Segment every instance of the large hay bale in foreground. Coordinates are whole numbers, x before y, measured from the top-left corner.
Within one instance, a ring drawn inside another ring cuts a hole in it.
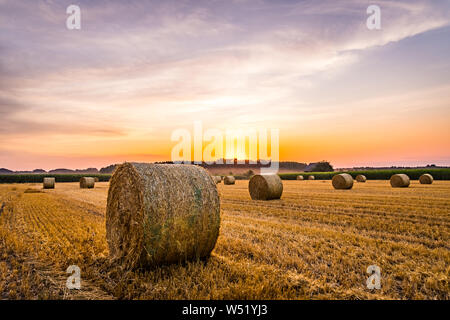
[[[420,176],[419,181],[422,184],[432,184],[434,180],[433,176],[430,174],[424,174]]]
[[[265,200],[280,199],[283,191],[283,185],[280,177],[276,174],[262,174],[260,175],[255,175],[250,179],[248,188],[252,200]]]
[[[356,181],[359,182],[363,183],[366,182],[367,179],[366,176],[360,174],[356,176]]]
[[[296,179],[299,180],[304,180],[304,179],[303,175],[298,175]]]
[[[233,176],[226,176],[223,181],[224,181],[224,184],[227,185],[234,185],[235,183],[235,177]]]
[[[315,179],[314,175],[309,175],[308,178],[308,180],[315,180]]]
[[[216,185],[206,170],[198,166],[190,165],[131,163],[125,163],[117,167],[111,178],[107,201],[106,220],[107,240],[112,260],[120,264],[125,269],[159,265],[203,258],[209,256],[215,245],[218,237],[220,224],[220,200]]]
[[[53,177],[47,177],[43,179],[43,188],[46,189],[54,189],[55,187],[55,178]]]
[[[397,188],[407,187],[410,185],[410,181],[409,177],[405,174],[393,174],[390,179],[390,183],[392,187]]]
[[[92,177],[82,177],[80,180],[80,188],[94,188],[95,184],[95,179]]]
[[[353,186],[353,179],[351,175],[346,173],[341,173],[343,174],[338,174],[332,177],[332,184],[335,189],[351,189]]]

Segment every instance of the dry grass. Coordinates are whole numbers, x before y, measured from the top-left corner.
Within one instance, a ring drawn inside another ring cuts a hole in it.
[[[107,183],[98,183],[94,190],[80,190],[77,183],[58,184],[58,188],[40,193],[23,193],[28,188],[37,188],[41,185],[0,185],[0,294],[2,298],[82,298],[185,299],[380,299],[449,299],[450,251],[450,182],[436,181],[431,185],[422,185],[413,180],[409,188],[391,188],[388,181],[368,181],[364,184],[356,184],[352,190],[334,190],[330,181],[285,181],[282,200],[252,201],[248,193],[248,181],[236,181],[236,185],[229,186],[217,185],[221,194],[222,222],[219,239],[210,260],[171,265],[145,271],[141,270],[122,274],[113,266],[108,265],[106,257],[108,253],[105,234],[105,215]],[[82,290],[75,292],[63,289],[66,277],[64,272],[70,263],[79,265],[82,271]],[[381,290],[367,290],[366,285],[366,268],[374,263],[381,268]]]

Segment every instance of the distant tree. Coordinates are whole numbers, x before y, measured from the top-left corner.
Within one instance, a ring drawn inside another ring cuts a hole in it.
[[[63,168],[56,168],[58,169],[54,169],[47,172],[50,173],[66,174],[70,174],[75,172],[74,170]]]
[[[319,161],[315,166],[314,171],[319,172],[329,172],[334,170],[332,165],[327,161]]]
[[[75,172],[80,173],[97,173],[99,172],[97,168],[87,168],[85,169],[76,169]]]
[[[118,164],[114,164],[107,166],[108,167],[101,168],[99,172],[102,174],[108,174],[112,173],[115,169],[117,165]]]

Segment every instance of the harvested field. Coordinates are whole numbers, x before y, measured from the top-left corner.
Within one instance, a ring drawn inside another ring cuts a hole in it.
[[[108,263],[108,248],[106,240],[105,215],[108,182],[100,182],[91,190],[80,189],[78,183],[59,183],[56,189],[41,190],[43,184],[0,184],[0,297],[4,299],[79,299],[283,299],[450,299],[449,283],[450,265],[450,181],[436,181],[431,185],[422,185],[412,180],[409,188],[391,188],[389,181],[368,181],[363,184],[355,184],[352,190],[334,190],[330,181],[283,181],[283,194],[281,200],[263,201],[252,201],[248,192],[248,181],[236,181],[235,185],[217,185],[221,198],[221,224],[219,238],[209,260],[162,266],[152,269],[122,273],[118,267]],[[65,288],[67,266],[76,264],[81,268],[82,290],[69,290]],[[366,289],[366,269],[370,264],[381,267],[381,290]],[[23,193],[26,189],[35,189],[43,191],[36,193]]]

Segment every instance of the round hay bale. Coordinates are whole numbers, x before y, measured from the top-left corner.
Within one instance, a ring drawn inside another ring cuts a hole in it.
[[[99,182],[99,178],[97,177],[95,177],[94,180],[95,182]]]
[[[346,173],[341,173],[343,174],[338,174],[333,176],[332,180],[332,184],[335,189],[351,189],[353,186],[353,179],[351,175]]]
[[[80,188],[94,188],[95,184],[95,179],[92,177],[82,177],[80,180]]]
[[[303,175],[298,175],[296,179],[299,180],[304,180],[304,179]]]
[[[206,170],[198,166],[190,165],[131,163],[125,163],[117,167],[111,178],[107,201],[106,218],[107,240],[112,260],[120,264],[122,268],[127,269],[138,267],[151,267],[159,265],[203,258],[209,256],[215,245],[218,237],[220,224],[220,200],[216,185]]]
[[[360,174],[356,176],[356,181],[359,182],[363,183],[366,182],[367,179],[366,176]]]
[[[43,188],[46,189],[54,189],[55,187],[55,178],[53,177],[47,177],[43,179]]]
[[[434,180],[433,176],[430,174],[424,174],[420,176],[419,180],[420,184],[432,184]]]
[[[219,184],[222,180],[223,179],[219,176],[213,176],[213,179],[216,184]]]
[[[227,185],[234,185],[235,183],[235,177],[233,176],[226,176],[223,181],[224,181],[224,184]]]
[[[308,180],[315,180],[315,177],[313,175],[309,175],[308,178]]]
[[[261,175],[255,175],[250,179],[248,188],[252,200],[265,200],[280,199],[283,191],[283,185],[280,177],[276,174],[263,174]]]
[[[410,181],[409,177],[405,174],[393,174],[390,179],[390,183],[392,187],[397,188],[407,187],[410,185]]]

